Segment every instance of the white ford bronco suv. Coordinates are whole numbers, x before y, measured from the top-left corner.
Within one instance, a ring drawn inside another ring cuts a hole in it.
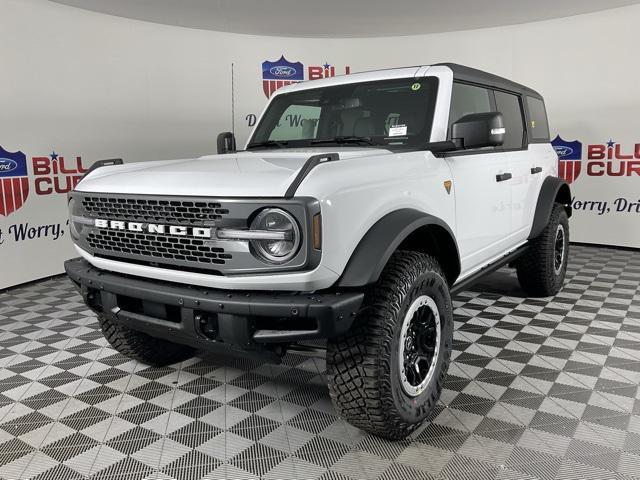
[[[234,136],[227,132],[218,137],[219,154],[195,159],[121,165],[122,161],[99,161],[69,195],[70,231],[80,257],[64,263],[68,274],[98,318],[107,340],[118,351],[152,366],[186,360],[198,349],[248,356],[277,363],[286,351],[316,347],[325,340],[329,394],[339,414],[353,425],[386,438],[400,439],[414,431],[427,417],[439,397],[450,360],[453,330],[452,292],[459,292],[483,275],[506,265],[515,267],[522,290],[533,296],[553,296],[563,285],[569,249],[570,189],[557,175],[557,156],[551,145],[543,97],[531,89],[491,74],[452,63],[368,72],[289,85],[275,91],[244,149],[236,152]]]

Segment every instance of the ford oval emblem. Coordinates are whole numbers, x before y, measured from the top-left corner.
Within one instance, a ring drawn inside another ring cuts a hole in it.
[[[554,148],[559,157],[565,157],[571,155],[574,151],[573,149],[567,146],[555,146]]]
[[[16,169],[17,169],[18,165],[17,162],[11,159],[4,158],[0,158],[0,173],[5,173],[10,172]]]
[[[286,78],[293,77],[296,73],[296,68],[289,66],[274,66],[269,69],[271,74],[277,77]]]

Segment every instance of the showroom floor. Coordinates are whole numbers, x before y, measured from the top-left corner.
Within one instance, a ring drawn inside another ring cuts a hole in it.
[[[107,346],[94,319],[66,279],[59,278],[0,293],[0,479],[197,479],[201,478],[346,479],[610,479],[640,478],[640,252],[573,246],[567,285],[555,299],[525,299],[510,272],[497,272],[481,286],[454,299],[456,325],[454,358],[441,400],[428,425],[406,442],[388,442],[362,433],[335,416],[323,378],[324,360],[292,353],[278,366],[212,357],[194,359],[168,368],[152,369],[128,360]]]

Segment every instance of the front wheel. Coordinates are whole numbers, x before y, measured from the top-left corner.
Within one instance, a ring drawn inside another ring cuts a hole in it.
[[[393,255],[375,286],[365,298],[364,303],[349,332],[343,336],[329,341],[327,351],[327,365],[330,396],[339,414],[353,425],[376,435],[391,439],[402,439],[415,430],[427,418],[440,395],[451,356],[453,329],[452,307],[448,287],[443,272],[435,259],[428,255],[416,252],[400,251]]]
[[[532,240],[527,250],[516,262],[516,269],[519,282],[524,291],[531,296],[545,297],[556,295],[563,286],[569,257],[569,227],[568,218],[565,208],[557,202],[553,208],[549,223],[539,236]]]

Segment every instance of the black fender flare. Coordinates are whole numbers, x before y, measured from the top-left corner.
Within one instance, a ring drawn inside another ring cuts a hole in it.
[[[548,176],[544,181],[539,194],[531,230],[528,239],[532,239],[538,236],[544,229],[550,221],[552,211],[555,203],[558,202],[564,205],[567,214],[570,218],[572,213],[571,200],[571,192],[568,183],[557,177]]]
[[[389,213],[382,217],[371,227],[360,241],[352,254],[338,283],[338,287],[361,287],[375,283],[391,256],[406,239],[413,233],[424,227],[435,226],[447,232],[455,249],[455,258],[449,266],[450,273],[447,279],[451,285],[460,272],[460,258],[455,236],[446,222],[439,218],[414,209],[404,208]]]

